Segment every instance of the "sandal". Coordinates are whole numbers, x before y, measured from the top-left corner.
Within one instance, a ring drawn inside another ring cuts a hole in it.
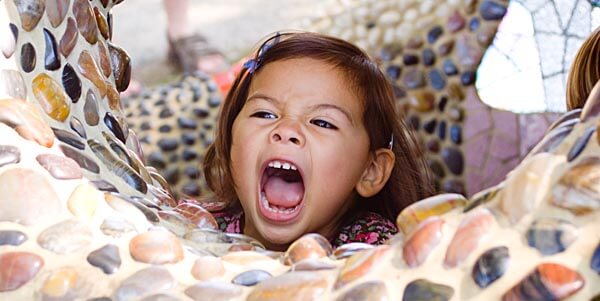
[[[205,37],[199,34],[192,34],[191,36],[180,38],[173,41],[169,39],[169,51],[168,55],[169,61],[178,66],[184,71],[182,72],[189,74],[199,70],[209,74],[212,74],[224,71],[229,67],[224,55],[221,51],[210,44]]]

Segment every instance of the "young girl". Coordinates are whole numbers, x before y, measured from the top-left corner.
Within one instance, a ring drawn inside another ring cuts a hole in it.
[[[256,238],[271,250],[284,250],[294,240],[307,233],[318,233],[326,237],[336,246],[353,241],[380,244],[397,232],[394,222],[400,210],[412,203],[429,195],[432,191],[425,163],[415,140],[396,113],[392,87],[378,67],[358,48],[343,40],[314,33],[277,33],[262,44],[254,57],[245,64],[226,98],[220,115],[216,140],[207,153],[204,166],[209,186],[220,200],[230,204],[229,209],[216,215],[222,230],[245,234]]]

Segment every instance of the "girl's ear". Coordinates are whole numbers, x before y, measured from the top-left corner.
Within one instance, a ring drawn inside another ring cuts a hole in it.
[[[395,163],[395,154],[390,150],[386,148],[381,148],[376,150],[374,156],[368,166],[367,166],[355,188],[359,195],[366,198],[376,195],[386,184],[390,176]]]

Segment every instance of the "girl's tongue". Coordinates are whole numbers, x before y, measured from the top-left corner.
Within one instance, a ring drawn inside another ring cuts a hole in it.
[[[288,180],[278,176],[269,176],[263,188],[266,196],[269,203],[280,207],[291,208],[299,204],[303,198],[304,192],[304,186],[302,180],[285,181]]]

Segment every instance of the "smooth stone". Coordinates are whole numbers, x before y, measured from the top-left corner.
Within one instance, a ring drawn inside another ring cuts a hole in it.
[[[89,1],[83,0],[74,0],[73,5],[73,14],[77,22],[77,26],[80,32],[87,42],[93,45],[97,42],[98,38],[98,27],[96,23],[96,19],[93,12],[91,7]]]
[[[487,209],[483,207],[467,213],[459,225],[447,249],[444,261],[444,268],[453,268],[461,264],[478,246],[480,241],[488,234],[495,219],[491,212]]]
[[[448,19],[446,24],[446,28],[449,32],[453,33],[458,31],[464,28],[466,22],[462,15],[461,15],[460,11],[456,10]]]
[[[16,222],[23,225],[32,225],[44,222],[54,218],[62,210],[61,201],[54,189],[46,177],[32,170],[20,168],[6,170],[6,171],[0,174],[0,206],[0,221],[9,221]],[[36,189],[28,189],[34,187]]]
[[[89,90],[86,96],[86,99],[83,111],[84,111],[84,117],[87,124],[91,126],[95,126],[98,124],[99,120],[99,115],[98,113],[99,109],[96,96],[93,91]]]
[[[45,69],[51,71],[59,69],[61,65],[57,44],[56,40],[53,34],[48,30],[44,28],[45,51],[44,59]]]
[[[118,271],[121,265],[121,259],[119,254],[119,250],[117,246],[112,244],[108,244],[92,252],[87,256],[87,260],[91,265],[96,267],[102,270],[106,274],[112,274]]]
[[[442,143],[446,136],[446,133],[447,125],[445,120],[443,120],[439,122],[437,129],[438,136],[441,141],[442,141]]]
[[[98,41],[98,45],[97,43],[98,48],[100,63],[100,67],[102,71],[104,76],[108,79],[112,73],[111,64],[109,57],[108,51],[106,47],[102,41]]]
[[[572,146],[567,155],[567,161],[570,162],[574,160],[581,154],[588,144],[592,135],[596,132],[596,128],[597,127],[593,126],[589,128],[588,128],[575,142]]]
[[[444,162],[448,168],[453,174],[458,175],[462,175],[464,168],[464,162],[463,155],[461,151],[455,148],[448,147],[441,150],[441,156]]]
[[[550,203],[555,206],[566,209],[576,215],[582,215],[594,212],[600,209],[600,157],[586,157],[573,166],[564,173],[553,188]]]
[[[14,164],[19,163],[21,158],[19,149],[17,147],[10,145],[0,145],[0,167],[2,167],[9,164]]]
[[[403,258],[408,267],[412,268],[420,266],[426,260],[430,253],[439,243],[442,237],[442,227],[444,223],[444,220],[437,216],[431,216],[420,223],[414,231],[408,238],[403,247]]]
[[[47,74],[41,73],[33,79],[32,86],[32,91],[45,113],[53,119],[57,121],[63,121],[70,115],[70,104],[66,101],[64,93],[61,86],[49,76]]]
[[[380,281],[369,281],[357,285],[353,287],[337,298],[336,301],[359,301],[363,300],[376,301],[385,301],[389,300],[386,286],[384,282]]]
[[[590,264],[590,268],[599,274],[600,274],[600,243],[596,248],[592,256],[592,258]]]
[[[1,230],[0,233],[0,246],[8,245],[17,246],[18,246],[25,242],[28,238],[26,234],[20,231],[14,230]]]
[[[435,64],[436,58],[435,53],[430,49],[425,49],[422,54],[423,64],[426,66],[431,66]]]
[[[444,32],[442,27],[440,26],[436,26],[429,30],[429,31],[427,34],[427,40],[429,44],[434,44],[443,33]]]
[[[111,237],[118,238],[125,234],[130,232],[135,231],[135,227],[131,223],[126,220],[122,218],[112,217],[107,217],[100,226],[101,231],[106,235]]]
[[[34,69],[36,65],[36,52],[34,46],[30,43],[26,43],[22,45],[21,50],[20,63],[22,68],[24,72],[28,73],[34,70]]]
[[[200,256],[195,260],[191,270],[191,273],[194,278],[198,280],[204,281],[223,276],[225,273],[225,268],[222,261],[219,257],[209,256]]]
[[[72,116],[69,123],[71,129],[77,133],[81,138],[86,139],[87,137],[86,133],[85,128],[81,122],[76,117]]]
[[[42,17],[45,10],[45,0],[13,0],[19,14],[20,19],[22,28],[26,31],[32,31],[37,25]]]
[[[429,140],[425,143],[426,149],[434,153],[438,153],[440,149],[440,143],[436,138]],[[444,173],[443,169],[444,168],[440,166],[441,168],[441,174],[443,174]],[[434,171],[434,173],[438,174],[438,172]],[[439,176],[442,177],[443,177],[443,175]]]
[[[443,70],[446,75],[450,76],[458,74],[458,70],[456,66],[451,59],[446,59],[443,64]]]
[[[75,20],[69,16],[66,23],[66,28],[64,33],[60,41],[59,46],[61,54],[66,58],[68,58],[76,44],[78,36],[78,31]]]
[[[81,276],[75,268],[65,267],[67,268],[62,268],[52,271],[47,277],[43,283],[41,288],[39,291],[42,295],[42,300],[73,300],[81,298],[88,295],[90,287]]]
[[[503,276],[506,271],[507,271],[510,260],[509,251],[507,247],[502,246],[490,249],[483,253],[476,261],[471,274],[474,281],[480,288],[485,288],[498,279]]]
[[[221,256],[222,261],[232,264],[243,266],[248,266],[262,262],[270,263],[273,262],[273,258],[270,257],[265,254],[263,254],[253,251],[240,251],[238,252],[230,252]],[[214,236],[210,239],[214,242],[231,243],[233,242],[231,238],[227,236],[223,233],[219,231],[211,231]],[[225,239],[219,237],[222,233]],[[201,241],[196,238],[195,242],[196,241]]]
[[[168,152],[173,151],[177,149],[179,145],[179,143],[178,139],[172,138],[162,138],[158,141],[158,145],[161,150],[165,152]]]
[[[246,271],[239,274],[232,279],[232,283],[237,285],[248,286],[253,286],[272,277],[272,275],[266,271],[262,270],[257,270],[255,269],[253,270]]]
[[[109,26],[107,20],[102,13],[98,8],[99,7],[94,7],[94,9],[93,9],[97,25],[99,30],[101,34],[104,38],[105,40],[109,40],[111,35],[110,34]]]
[[[409,66],[419,64],[419,58],[417,55],[408,53],[403,55],[403,64],[407,66]]]
[[[420,88],[425,86],[425,79],[422,71],[417,68],[408,68],[404,74],[403,78],[403,82],[407,89],[415,89]]]
[[[173,288],[178,283],[168,270],[160,267],[151,266],[138,271],[124,280],[114,292],[113,297],[115,301],[119,301],[134,300],[143,296]]]
[[[64,155],[74,160],[80,167],[93,173],[99,173],[99,167],[93,160],[82,153],[78,150],[64,145],[59,146]]]
[[[440,57],[442,57],[448,55],[454,48],[454,40],[452,39],[448,39],[448,40],[441,42],[440,42],[438,47],[437,48],[437,52]]]
[[[402,300],[405,301],[427,301],[431,300],[446,301],[451,299],[454,293],[454,289],[449,286],[428,281],[424,279],[419,279],[411,282],[405,287]]]
[[[560,219],[547,217],[545,218],[539,218],[533,222],[525,234],[527,239],[528,245],[538,250],[543,256],[547,256],[563,252],[578,238],[578,230],[574,225],[567,221]]]
[[[34,278],[38,272],[43,267],[44,263],[43,258],[33,253],[25,252],[5,252],[0,254],[0,279],[0,292],[4,292],[16,290]]]
[[[339,289],[356,280],[368,274],[372,269],[380,264],[382,259],[390,250],[390,245],[381,245],[371,249],[359,252],[346,259],[342,268],[334,285],[335,290]]]
[[[462,142],[462,131],[460,125],[455,124],[451,126],[450,131],[450,139],[453,143],[457,144],[461,144]]]
[[[100,72],[99,68],[96,62],[92,56],[87,50],[83,50],[80,54],[78,61],[78,68],[81,74],[93,84],[97,89],[101,97],[103,97],[106,95],[108,87],[107,88],[107,83]],[[76,0],[79,1],[85,1],[83,0]]]
[[[122,124],[119,121],[111,112],[106,112],[106,113],[103,120],[108,129],[114,134],[116,138],[117,138],[122,141],[120,142],[126,143],[126,139],[125,134],[123,130]]]
[[[180,201],[177,205],[174,210],[178,212],[183,215],[186,219],[190,220],[197,228],[204,229],[211,229],[218,230],[218,224],[213,215],[209,211],[205,209],[200,205],[192,202],[186,201]]]
[[[67,13],[70,4],[70,0],[47,0],[45,4],[46,4],[46,13],[51,24],[55,28],[59,26],[63,21]]]
[[[357,242],[353,242],[351,243],[347,243],[340,246],[335,249],[332,254],[334,258],[339,260],[350,257],[356,253],[364,250],[368,250],[374,248],[375,246],[365,243]]]
[[[83,141],[75,134],[70,131],[65,130],[56,128],[53,128],[53,131],[57,139],[62,142],[68,145],[78,149],[80,150],[84,150],[85,146],[84,141]]]
[[[319,259],[308,258],[300,261],[296,263],[292,266],[291,271],[310,271],[331,270],[337,268],[337,265],[336,265],[332,263],[326,262]],[[352,255],[353,254],[346,256],[346,258]]]
[[[433,173],[435,175],[439,178],[443,178],[445,176],[445,172],[441,163],[435,160],[428,160],[428,164],[430,168],[430,169]]]
[[[37,238],[38,244],[43,248],[58,254],[70,254],[86,250],[92,241],[92,233],[88,225],[76,220],[67,220],[53,225],[47,228],[40,233]]]
[[[431,119],[433,120],[428,121],[423,124],[423,130],[428,133],[431,134],[435,131],[435,129],[437,126],[437,120],[435,119]]]
[[[70,64],[67,63],[63,68],[62,79],[62,83],[65,91],[73,103],[78,102],[82,92],[81,88],[82,86],[81,80],[79,78],[76,71],[72,68]]]
[[[409,206],[402,210],[398,216],[396,222],[399,230],[405,235],[409,235],[426,219],[433,216],[442,215],[454,209],[464,207],[467,201],[464,196],[457,194],[451,194],[447,193],[434,196],[424,199]]]
[[[17,100],[5,100],[0,102],[0,122],[4,123],[11,127],[23,138],[27,140],[33,141],[44,147],[50,147],[53,145],[55,137],[51,129],[40,114],[38,108],[34,105],[30,103]]]
[[[458,60],[458,64],[462,67],[468,70],[475,70],[483,54],[482,50],[479,45],[475,44],[467,33],[459,35],[456,39],[455,45],[456,55]]]
[[[41,154],[36,157],[37,162],[49,172],[54,178],[64,180],[75,179],[79,179],[83,177],[83,173],[79,165],[73,160],[67,157],[51,154]]]
[[[474,84],[476,80],[476,72],[468,71],[461,74],[460,79],[462,85],[464,86],[468,86]]]
[[[241,295],[243,291],[239,286],[225,282],[219,281],[204,281],[189,287],[184,291],[186,295],[195,301],[225,301],[232,300],[237,297]]]
[[[163,230],[158,230],[154,231],[149,231],[135,236],[129,243],[129,250],[133,259],[139,262],[154,264],[159,264],[176,263],[182,260],[184,256],[183,248],[178,238],[170,232]]]
[[[19,71],[15,70],[8,70],[0,70],[0,91],[5,92],[7,97],[16,99],[23,100],[27,98],[27,89],[24,81],[23,76]]]
[[[142,299],[139,300],[141,301],[181,301],[181,299],[177,296],[172,295],[165,293],[157,293],[159,294],[155,294],[148,296],[147,296]]]
[[[299,238],[290,245],[283,256],[283,262],[287,265],[292,265],[302,260],[312,258],[319,258],[326,257],[332,254],[332,247],[326,237],[316,233],[308,233]]]
[[[431,85],[434,89],[439,91],[445,88],[446,84],[446,81],[443,75],[436,69],[432,69],[428,74],[430,83]]]
[[[398,80],[402,72],[402,68],[398,66],[392,65],[391,65],[386,68],[386,75],[393,81],[394,81]]]
[[[507,9],[504,5],[497,3],[493,1],[488,0],[481,3],[479,11],[481,16],[486,20],[500,20],[503,18],[507,11]]]
[[[271,301],[282,300],[293,301],[316,300],[327,290],[328,282],[326,276],[310,272],[290,272],[280,276],[264,280],[255,287],[245,300],[250,301]]]
[[[433,110],[434,106],[435,97],[431,92],[419,90],[411,93],[408,99],[408,103],[411,108],[419,112],[429,112]]]
[[[116,175],[120,178],[126,183],[133,188],[145,194],[148,190],[147,184],[135,170],[124,162],[112,154],[105,146],[94,140],[88,140],[88,144],[94,153],[100,161]]]
[[[442,191],[450,193],[454,193],[466,195],[466,190],[463,181],[462,181],[458,179],[448,179],[443,182],[442,187]]]
[[[92,218],[95,214],[98,204],[99,191],[95,189],[92,185],[85,183],[78,185],[73,191],[69,197],[67,202],[67,206],[69,210],[74,216],[83,220],[88,220]]]
[[[502,301],[517,300],[562,300],[574,294],[584,286],[585,280],[578,272],[560,264],[554,263],[540,263],[533,271],[505,293],[502,297]]]
[[[139,207],[137,207],[133,204],[111,193],[104,193],[104,198],[107,204],[113,209],[126,219],[125,224],[124,224],[119,220],[114,220],[113,222],[116,226],[121,227],[129,225],[135,225],[136,229],[141,229],[145,231],[149,225],[145,215],[140,211]],[[108,223],[108,219],[104,221]]]

